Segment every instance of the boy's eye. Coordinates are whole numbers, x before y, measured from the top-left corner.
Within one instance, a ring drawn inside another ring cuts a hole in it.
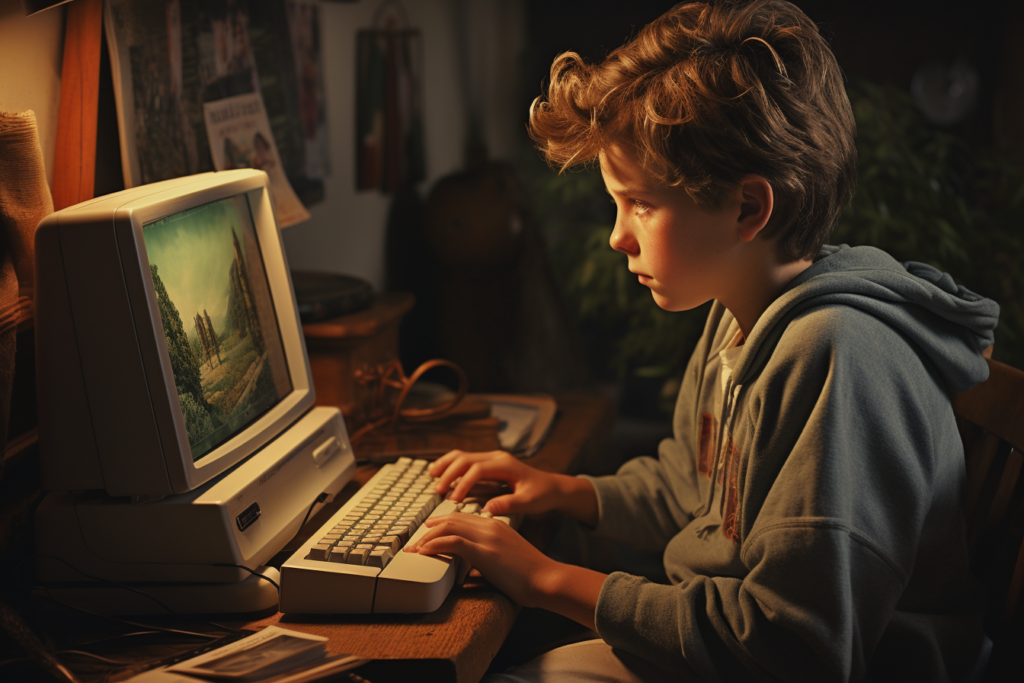
[[[629,203],[633,205],[635,215],[641,215],[647,213],[651,209],[651,205],[646,202],[642,200],[630,198]]]
[[[651,210],[652,206],[648,203],[642,200],[633,198],[625,198],[625,203],[633,207],[633,211],[634,215],[642,215]],[[611,202],[617,205],[616,199],[612,196]]]

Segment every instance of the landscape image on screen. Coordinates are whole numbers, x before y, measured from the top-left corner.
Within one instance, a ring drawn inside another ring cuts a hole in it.
[[[246,197],[242,195],[174,214],[144,226],[143,235],[181,412],[184,418],[193,460],[199,460],[279,402],[292,388],[264,268]]]

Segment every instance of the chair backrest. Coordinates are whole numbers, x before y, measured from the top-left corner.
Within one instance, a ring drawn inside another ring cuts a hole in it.
[[[1024,372],[997,361],[989,360],[990,378],[967,392],[954,395],[953,404],[965,450],[967,481],[965,511],[972,569],[989,591],[985,627],[996,642],[1008,631],[1020,628],[1024,604],[1021,593],[1024,588],[1024,451]]]

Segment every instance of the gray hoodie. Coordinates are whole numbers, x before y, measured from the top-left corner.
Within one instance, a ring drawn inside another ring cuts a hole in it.
[[[710,680],[848,681],[963,681],[974,677],[990,646],[982,631],[979,589],[969,570],[960,500],[965,479],[963,452],[948,396],[986,379],[988,369],[979,351],[992,343],[999,305],[956,285],[949,276],[921,263],[899,263],[877,248],[828,247],[767,309],[742,345],[734,317],[716,301],[686,372],[674,415],[674,437],[661,442],[658,458],[634,458],[611,477],[592,478],[600,508],[597,533],[646,549],[663,549],[670,586],[616,571],[603,584],[596,611],[597,630],[606,642],[669,668],[689,669]]]

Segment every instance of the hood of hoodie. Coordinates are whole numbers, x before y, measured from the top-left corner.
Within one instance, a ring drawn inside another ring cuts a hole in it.
[[[932,366],[949,392],[964,392],[988,377],[988,365],[979,352],[993,343],[999,312],[997,303],[956,284],[950,276],[929,265],[917,262],[900,263],[885,252],[873,247],[824,246],[813,264],[793,280],[758,320],[745,344],[746,348],[734,370],[733,384],[741,384],[767,361],[791,318],[810,308],[834,304],[850,305],[869,313],[903,335]]]
[[[732,432],[737,397],[743,385],[767,363],[792,318],[804,311],[818,306],[839,304],[853,306],[874,316],[901,334],[931,366],[949,392],[963,392],[988,378],[989,368],[980,351],[993,343],[999,312],[997,303],[956,284],[950,276],[926,264],[915,262],[900,263],[876,247],[824,246],[813,264],[793,280],[758,320],[746,341],[724,393],[723,418],[718,425],[711,471],[717,471],[722,454],[723,436]],[[718,496],[713,485],[709,497],[695,515],[706,515]],[[725,500],[718,499],[720,509]]]

